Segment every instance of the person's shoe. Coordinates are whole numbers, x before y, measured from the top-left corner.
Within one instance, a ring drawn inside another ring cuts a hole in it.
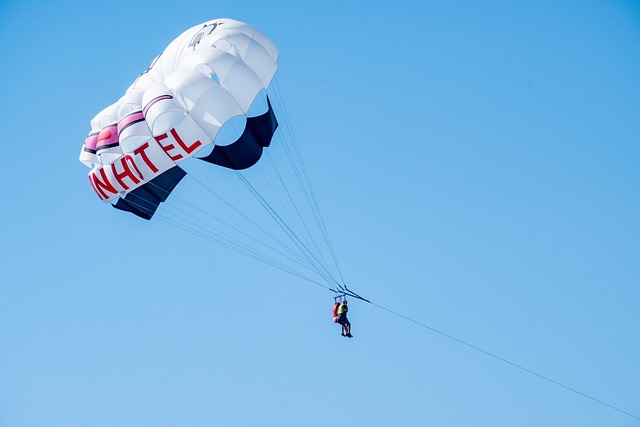
[[[343,336],[348,336],[343,333],[340,334]]]
[[[353,337],[350,333],[346,335],[347,337],[352,338]]]

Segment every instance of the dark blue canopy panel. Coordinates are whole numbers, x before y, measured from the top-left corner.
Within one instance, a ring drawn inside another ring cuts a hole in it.
[[[232,144],[225,146],[215,146],[212,152],[207,156],[200,159],[217,165],[236,170],[246,169],[254,165],[260,158],[264,148],[269,146],[278,124],[270,102],[267,96],[268,111],[260,116],[248,117],[245,129],[240,138]]]
[[[117,203],[113,205],[115,208],[132,213],[142,218],[149,220],[153,215],[161,202],[164,202],[172,191],[186,174],[186,172],[178,166],[174,166],[161,174],[142,186],[135,189],[126,195],[126,197],[118,199]]]

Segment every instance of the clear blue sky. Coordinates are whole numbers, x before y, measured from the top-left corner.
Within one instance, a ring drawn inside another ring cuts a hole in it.
[[[276,79],[318,197],[346,283],[374,302],[639,417],[640,411],[640,9],[638,1],[332,2],[271,1],[17,2],[0,3],[2,166],[3,199],[0,219],[0,427],[326,426],[337,423],[354,426],[639,426],[640,421],[373,306],[353,300],[350,312],[355,339],[343,339],[330,317],[332,295],[326,290],[158,221],[145,222],[101,203],[93,194],[78,155],[94,114],[118,99],[154,56],[186,28],[214,18],[227,17],[246,22],[266,32],[282,52]],[[179,196],[190,197],[187,185]]]

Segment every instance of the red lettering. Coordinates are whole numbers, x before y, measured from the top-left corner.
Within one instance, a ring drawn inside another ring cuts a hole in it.
[[[145,163],[152,171],[154,173],[158,172],[159,169],[153,164],[147,155],[145,150],[150,147],[148,142],[147,142],[133,151],[135,155],[140,155]]]
[[[144,176],[143,175],[137,166],[134,160],[133,156],[129,155],[131,154],[126,154],[125,157],[127,160],[133,167],[137,173],[140,179],[140,180],[144,180]]]
[[[192,144],[189,146],[186,145],[177,133],[177,132],[174,127],[170,131],[170,132],[180,147],[184,149],[184,151],[188,154],[190,154],[202,145],[201,141],[197,140]]]
[[[88,178],[92,187],[101,200],[104,200],[106,195],[100,190],[96,187],[92,179],[92,174],[88,175]]]
[[[99,171],[102,181],[97,177],[98,172],[94,172],[89,175],[91,183],[94,189],[101,199],[105,200],[110,197],[102,190],[105,190],[112,193],[117,194],[118,192],[113,185],[109,180],[105,173],[104,168],[100,168]]]
[[[161,141],[169,137],[166,133],[155,137],[156,140],[170,158],[174,161],[176,161],[184,157],[180,154],[173,156],[168,152],[176,148],[173,144],[166,145],[166,146],[161,143]]]
[[[175,128],[173,128],[169,131],[173,139],[186,154],[190,154],[194,152],[198,147],[202,146],[201,141],[197,140],[191,144],[187,145],[178,134]],[[177,148],[174,144],[163,145],[161,142],[169,137],[167,133],[155,137],[156,140],[171,159],[175,161],[184,158],[182,154],[172,155],[168,152]]]
[[[123,178],[129,178],[136,185],[140,183],[140,180],[144,178],[137,168],[131,156],[128,154],[119,160],[122,167],[122,172],[118,172],[116,168],[116,162],[112,163],[111,166],[112,171],[117,181],[124,190],[129,190],[129,187],[124,183]],[[135,176],[130,166],[131,164],[137,172],[140,177]]]

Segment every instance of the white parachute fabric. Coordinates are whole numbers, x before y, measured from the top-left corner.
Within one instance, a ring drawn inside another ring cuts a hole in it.
[[[264,34],[246,24],[230,19],[216,19],[190,28],[170,43],[167,47],[136,80],[119,100],[102,111],[91,121],[91,132],[86,139],[79,159],[91,168],[88,179],[100,200],[109,201],[125,195],[159,177],[186,159],[193,156],[207,146],[216,143],[216,136],[224,124],[232,118],[246,115],[257,96],[269,86],[277,68],[278,50]],[[162,190],[169,193],[177,182]]]

